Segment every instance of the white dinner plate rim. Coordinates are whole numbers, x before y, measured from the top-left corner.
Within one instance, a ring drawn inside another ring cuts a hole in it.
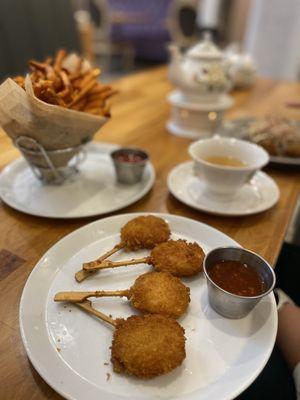
[[[167,178],[167,182],[168,188],[170,192],[177,200],[190,207],[199,211],[214,215],[232,217],[237,217],[248,216],[261,213],[270,209],[276,205],[279,200],[280,196],[280,192],[277,184],[269,175],[262,171],[258,171],[257,173],[266,178],[273,184],[276,194],[273,199],[273,201],[260,207],[254,208],[256,209],[241,212],[237,212],[229,211],[228,212],[220,211],[197,205],[192,200],[190,201],[180,196],[174,188],[172,181],[174,177],[178,172],[179,170],[184,168],[188,165],[193,163],[193,161],[186,161],[175,166],[169,173]]]
[[[296,157],[278,156],[270,155],[270,163],[273,164],[285,166],[300,166],[300,157]]]
[[[50,213],[41,213],[30,210],[25,207],[20,206],[17,202],[12,202],[9,197],[5,195],[5,191],[2,191],[1,186],[1,181],[7,173],[11,173],[11,170],[20,168],[20,164],[27,165],[26,161],[21,157],[18,158],[7,165],[1,170],[0,175],[0,197],[3,202],[10,207],[20,212],[37,217],[41,217],[49,219],[58,219],[63,220],[76,219],[87,218],[109,214],[123,209],[133,204],[144,197],[151,189],[153,187],[155,180],[155,170],[152,163],[149,160],[145,167],[148,171],[149,176],[148,180],[142,190],[135,195],[132,199],[129,199],[125,202],[109,209],[104,212],[98,212],[92,211],[88,213],[82,214],[72,214],[63,216]],[[105,147],[112,150],[117,149],[120,145],[104,142],[93,142],[87,145],[100,148]]]
[[[27,293],[31,290],[30,285],[34,284],[34,276],[42,265],[43,260],[54,251],[56,247],[71,239],[74,236],[106,220],[117,220],[120,218],[133,218],[142,215],[155,215],[165,219],[182,220],[192,223],[200,224],[213,233],[224,236],[227,240],[231,241],[233,245],[240,247],[240,245],[224,233],[204,223],[190,219],[191,218],[164,213],[144,213],[140,212],[138,213],[125,213],[100,219],[89,223],[77,229],[65,236],[48,249],[36,264],[32,270],[24,286],[20,300],[19,315],[19,322],[22,341],[29,359],[41,377],[59,394],[70,400],[75,400],[78,398],[67,393],[67,389],[64,390],[58,386],[58,382],[54,383],[49,379],[47,375],[43,370],[43,366],[39,364],[38,358],[31,349],[26,338],[23,316],[24,302],[25,304]],[[265,366],[272,352],[276,337],[277,329],[275,329],[272,336],[269,349],[265,354],[265,358],[244,384],[239,386],[239,388],[229,396],[223,398],[225,400],[229,400],[234,398],[244,391],[258,376]],[[277,328],[277,315],[274,311],[276,311],[276,304],[274,294],[270,292],[269,296],[271,297],[273,304],[273,316]],[[53,271],[51,276],[54,277],[57,271]],[[45,309],[41,305],[42,313]]]

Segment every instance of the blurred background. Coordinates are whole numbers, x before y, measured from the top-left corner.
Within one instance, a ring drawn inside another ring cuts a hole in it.
[[[174,42],[183,48],[188,47],[199,40],[203,31],[209,30],[220,46],[224,47],[235,42],[245,51],[251,54],[256,63],[259,75],[280,79],[298,80],[300,76],[300,48],[297,43],[300,33],[300,0],[119,0],[0,0],[0,78],[26,72],[28,59],[33,58],[40,60],[53,53],[59,48],[63,47],[83,53],[86,57],[102,68],[104,78],[108,80],[158,64],[164,63],[168,60],[167,43]]]

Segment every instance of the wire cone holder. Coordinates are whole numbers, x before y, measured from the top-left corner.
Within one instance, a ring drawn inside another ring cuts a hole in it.
[[[84,153],[83,145],[79,145],[57,150],[47,150],[35,139],[25,136],[20,136],[14,140],[14,143],[26,160],[35,176],[44,184],[54,184],[59,185],[65,182],[69,178],[78,172],[78,165],[83,161]]]

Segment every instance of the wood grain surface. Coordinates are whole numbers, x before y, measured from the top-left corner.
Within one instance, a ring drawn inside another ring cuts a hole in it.
[[[167,189],[166,180],[168,173],[175,165],[188,159],[187,148],[191,141],[170,135],[166,130],[165,125],[170,111],[165,96],[171,89],[165,68],[158,68],[120,79],[116,84],[121,93],[115,98],[112,110],[112,119],[96,136],[95,140],[142,147],[149,153],[157,174],[155,185],[149,194],[133,205],[122,210],[122,213],[141,211],[165,212],[184,216],[207,223],[229,235],[243,246],[259,253],[274,265],[282,245],[287,227],[294,208],[300,185],[300,171],[274,169],[268,168],[267,172],[272,176],[280,187],[281,195],[279,203],[271,210],[258,215],[242,218],[216,217],[193,210],[174,199]],[[23,287],[29,274],[36,263],[46,250],[64,236],[75,229],[95,219],[67,220],[44,219],[23,214],[12,209],[4,204],[0,203],[0,373],[0,400],[19,400],[62,399],[38,375],[29,362],[21,342],[18,320],[19,302]],[[272,114],[282,115],[300,119],[300,111],[285,108],[285,102],[300,99],[300,84],[270,81],[266,79],[260,79],[252,90],[234,93],[235,104],[231,111],[227,113],[226,118]],[[0,169],[20,155],[4,133],[0,130]]]

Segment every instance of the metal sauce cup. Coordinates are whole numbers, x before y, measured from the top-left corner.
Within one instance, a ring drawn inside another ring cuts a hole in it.
[[[128,184],[134,184],[140,181],[142,178],[145,166],[149,158],[147,153],[142,150],[133,148],[120,148],[120,149],[113,151],[111,155],[114,165],[118,182]],[[137,155],[142,159],[139,161],[135,161],[133,162],[121,160],[118,158],[123,155]]]
[[[276,279],[275,274],[272,268],[263,258],[251,251],[236,247],[221,247],[213,250],[207,254],[204,260],[204,270],[208,291],[208,298],[210,306],[218,313],[223,316],[229,318],[236,319],[245,317],[255,306],[261,299],[272,291],[275,285]],[[255,269],[265,282],[266,287],[266,291],[260,295],[256,296],[241,296],[230,293],[220,287],[209,277],[209,268],[221,260],[230,261],[239,261]]]

